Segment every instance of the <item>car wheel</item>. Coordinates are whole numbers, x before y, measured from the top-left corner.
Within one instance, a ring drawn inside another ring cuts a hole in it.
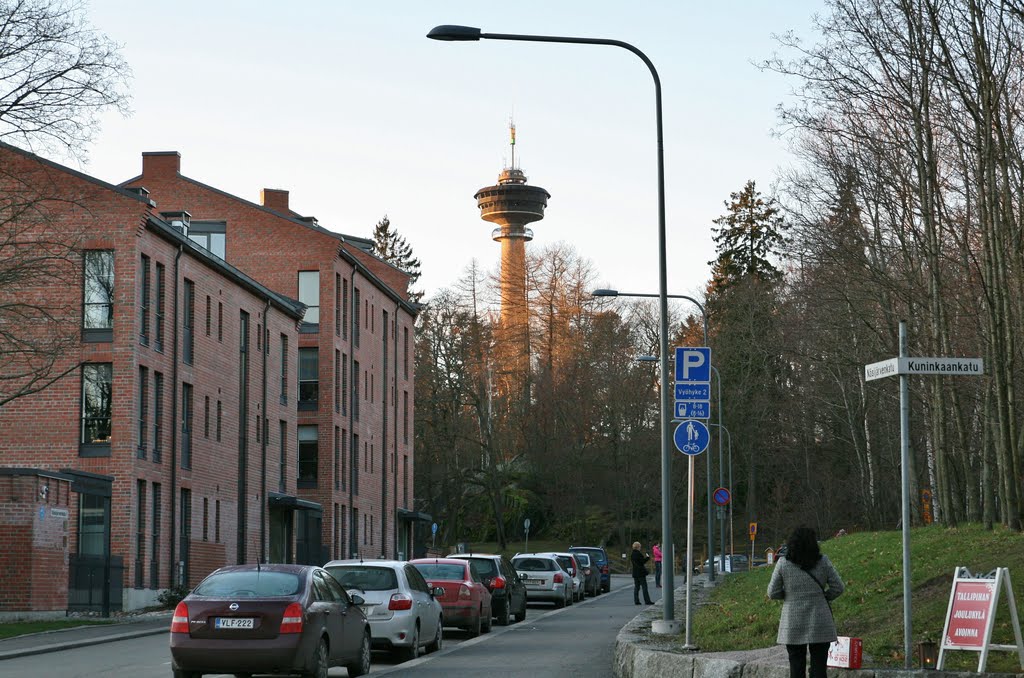
[[[478,614],[474,623],[470,625],[467,629],[470,637],[476,637],[481,634],[481,630],[482,620]]]
[[[527,610],[526,602],[526,598],[524,595],[522,604],[520,610],[515,613],[515,621],[520,622],[524,621],[526,617],[526,608]]]
[[[481,607],[480,613],[482,620],[482,633],[489,633],[492,628],[492,618],[489,614],[485,615]]]
[[[310,668],[305,674],[311,678],[328,678],[329,663],[328,662],[328,649],[326,640],[321,638],[315,650]]]
[[[443,623],[443,618],[438,618],[437,628],[434,640],[427,646],[426,650],[428,653],[439,652],[443,647],[443,633],[442,629]]]
[[[555,607],[558,608],[564,608],[566,605],[566,600],[564,596],[561,596],[555,603]]]
[[[407,648],[400,648],[399,653],[402,661],[407,661],[416,659],[419,655],[420,646],[419,648],[420,639],[419,636],[420,628],[418,622],[414,627],[410,646]]]
[[[364,633],[363,639],[356,661],[350,664],[345,667],[350,677],[353,678],[369,673],[371,666],[371,643],[369,631]]]
[[[510,624],[510,601],[506,600],[505,602],[499,605],[496,616],[498,626],[506,626]]]

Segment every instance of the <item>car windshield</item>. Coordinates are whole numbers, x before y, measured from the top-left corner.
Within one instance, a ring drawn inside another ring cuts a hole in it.
[[[590,567],[590,556],[584,553],[577,553],[576,557],[581,567]]]
[[[325,568],[331,575],[335,577],[345,589],[357,589],[363,591],[377,591],[397,589],[398,585],[396,573],[390,568],[359,565],[350,566],[334,566]]]
[[[512,561],[517,570],[532,572],[536,572],[553,571],[556,567],[554,562],[550,560],[541,558],[519,558]]]
[[[269,597],[292,596],[299,592],[301,585],[300,577],[294,573],[269,571],[248,570],[244,571],[232,571],[212,574],[197,586],[193,593],[200,596],[213,597],[229,596],[234,597]]]
[[[596,563],[600,563],[606,560],[603,553],[600,549],[591,549],[578,548],[574,549],[570,549],[571,552],[576,553],[585,553],[590,555]]]
[[[471,570],[475,573],[482,579],[490,579],[496,577],[498,574],[497,564],[493,560],[480,558],[482,559],[473,559],[469,561]]]
[[[414,567],[428,580],[463,580],[465,577],[465,566],[461,564],[427,563],[413,563]]]

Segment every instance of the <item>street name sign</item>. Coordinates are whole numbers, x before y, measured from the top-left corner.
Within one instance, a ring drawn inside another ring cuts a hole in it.
[[[865,379],[869,381],[895,375],[936,374],[959,376],[981,376],[984,372],[983,358],[898,357],[870,364],[865,366]]]

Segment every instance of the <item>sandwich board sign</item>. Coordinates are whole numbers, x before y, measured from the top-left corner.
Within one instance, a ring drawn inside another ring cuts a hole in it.
[[[977,672],[985,672],[989,650],[1016,651],[1022,668],[1024,670],[1024,643],[1009,575],[1008,568],[998,568],[988,575],[980,576],[972,575],[966,567],[958,567],[955,571],[936,668],[942,671],[946,652],[950,650],[981,652]],[[1008,604],[1016,645],[993,644],[991,640],[994,619],[1001,592],[1005,592],[1005,598]]]

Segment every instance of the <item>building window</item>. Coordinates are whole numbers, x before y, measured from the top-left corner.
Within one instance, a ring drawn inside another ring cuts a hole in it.
[[[261,422],[261,417],[258,413],[256,416],[255,434],[256,442],[260,442],[261,438],[261,431],[262,427]]]
[[[80,456],[110,456],[112,404],[112,363],[107,363],[83,364],[82,371],[81,419]]]
[[[146,480],[137,479],[136,518],[135,571],[135,588],[143,588],[145,579],[144,571],[146,538],[145,534],[147,501],[146,494]]]
[[[340,464],[341,457],[340,440],[340,428],[335,425],[334,430],[334,489],[339,490],[341,486],[340,481],[341,476],[340,475],[341,471]]]
[[[84,282],[83,339],[87,341],[107,342],[112,340],[113,326],[114,257],[114,252],[110,250],[89,250],[84,252]]]
[[[341,325],[342,327],[343,339],[348,340],[349,304],[348,280],[344,279],[342,282],[342,310],[343,308]]]
[[[299,410],[317,410],[318,394],[318,348],[299,348],[299,358],[298,377],[299,387],[298,406]]]
[[[347,430],[343,428],[341,431],[341,444],[340,467],[340,489],[344,490],[346,487],[346,483],[348,459],[348,435]]]
[[[203,497],[202,533],[202,539],[204,542],[208,541],[209,515],[209,500],[207,497]]]
[[[299,487],[316,487],[318,475],[318,430],[316,425],[298,426],[298,479]]]
[[[287,451],[287,422],[284,420],[279,420],[280,447],[279,456],[279,492],[285,492],[286,488]]]
[[[349,557],[353,558],[357,557],[359,550],[359,510],[353,506],[351,510],[350,545],[349,547],[350,551]]]
[[[180,491],[180,504],[181,514],[180,531],[179,533],[181,562],[184,566],[180,572],[180,579],[179,584],[185,585],[189,580],[190,546],[190,540],[192,531],[191,516],[191,490],[183,488]]]
[[[215,500],[215,515],[214,519],[215,523],[215,542],[220,543],[221,541],[221,520],[220,499]]]
[[[348,357],[344,354],[342,355],[341,376],[342,391],[341,394],[341,412],[343,415],[347,415],[348,392]]]
[[[352,338],[353,346],[357,348],[360,346],[360,327],[359,318],[360,296],[360,291],[358,288],[354,288],[354,293],[352,333]]]
[[[164,328],[165,294],[165,268],[163,264],[157,262],[156,267],[155,296],[155,303],[156,307],[155,316],[155,337],[154,346],[157,351],[163,351]]]
[[[257,322],[257,329],[256,333],[257,341],[257,353],[262,352],[263,340],[262,342],[263,333],[263,329],[261,324]]]
[[[403,369],[404,377],[407,381],[409,377],[409,327],[403,327]]]
[[[210,434],[210,397],[205,395],[204,400],[204,437],[208,439]]]
[[[307,309],[305,313],[303,324],[308,325],[319,325],[319,271],[300,271],[298,274],[298,300],[302,303],[306,305]]]
[[[152,486],[152,521],[150,554],[151,558],[150,563],[150,588],[155,589],[160,588],[159,571],[161,540],[161,492],[162,488],[160,483],[154,482]]]
[[[106,555],[106,508],[109,502],[109,498],[90,494],[80,494],[79,515],[79,536],[78,555],[101,556]]]
[[[408,392],[403,390],[403,442],[408,445],[408,428],[409,430],[408,421]]]
[[[358,458],[359,444],[359,436],[353,433],[350,451],[350,467],[352,476],[351,483],[351,490],[354,496],[359,494],[359,462]]]
[[[353,417],[355,421],[359,421],[359,404],[360,400],[359,395],[359,373],[360,367],[358,361],[353,361],[353,365],[352,380],[353,384],[352,389],[352,407]]]
[[[188,238],[221,259],[226,261],[226,222],[197,221],[192,220],[188,228]]]
[[[289,361],[288,352],[288,335],[282,334],[280,343],[281,347],[280,356],[280,404],[287,405],[288,381],[288,365]]]
[[[336,273],[335,280],[335,332],[336,336],[341,336],[341,306],[342,292],[341,275]]]
[[[139,459],[146,459],[148,428],[148,390],[149,386],[148,379],[148,368],[140,366],[139,368],[138,403],[138,446],[137,455]]]
[[[181,468],[186,469],[191,468],[191,435],[193,428],[193,386],[184,382],[182,386],[181,417]]]
[[[409,475],[408,473],[409,459],[408,455],[403,455],[403,504],[405,507],[409,507]]]
[[[188,279],[184,279],[183,307],[183,361],[187,364],[192,364],[194,359],[195,283]]]
[[[335,411],[339,413],[341,412],[341,378],[340,380],[341,355],[340,351],[335,350],[335,356],[333,376],[334,382],[334,399]]]
[[[163,375],[159,372],[154,372],[154,409],[153,436],[154,446],[152,459],[154,463],[160,463],[162,454],[162,426],[163,404]]]
[[[218,399],[216,406],[216,420],[215,437],[217,442],[221,442],[222,434],[222,402]]]
[[[150,281],[151,259],[147,256],[142,254],[141,259],[139,290],[140,288],[140,344],[149,345],[150,323],[150,298],[151,294]]]
[[[223,303],[218,301],[218,341],[221,342],[223,341]]]
[[[207,337],[211,336],[211,323],[212,307],[212,303],[210,295],[206,295],[205,322],[205,334]]]

